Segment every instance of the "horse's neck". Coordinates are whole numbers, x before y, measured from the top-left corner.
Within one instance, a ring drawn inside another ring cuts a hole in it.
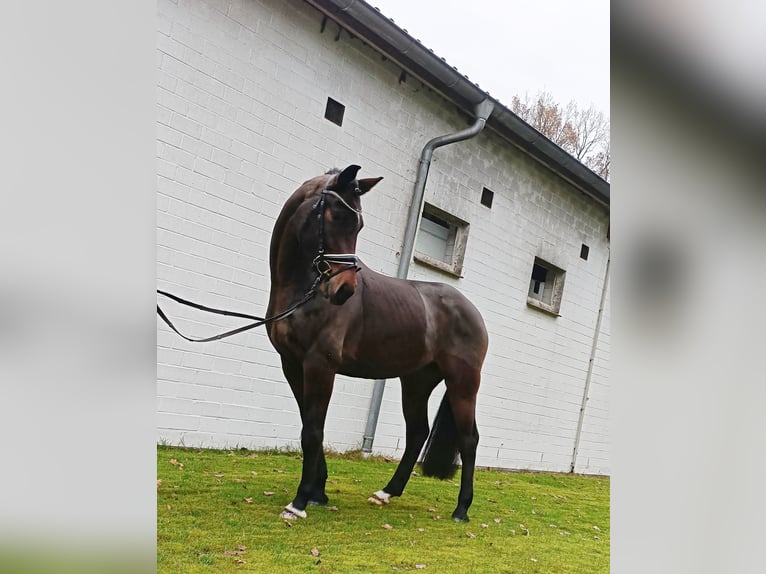
[[[313,257],[300,247],[294,239],[286,238],[280,242],[277,249],[272,254],[271,269],[272,297],[277,290],[289,298],[305,294],[313,283],[316,276],[312,264]]]

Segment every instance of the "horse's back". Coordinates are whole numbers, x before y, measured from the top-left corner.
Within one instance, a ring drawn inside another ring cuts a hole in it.
[[[369,323],[372,315],[376,317],[377,327],[374,334],[377,340],[396,341],[407,348],[407,355],[419,354],[427,364],[442,354],[448,354],[460,358],[472,366],[480,368],[486,354],[488,339],[486,328],[480,312],[461,292],[448,284],[398,279],[373,272],[366,267],[361,274],[364,278],[364,308],[365,322]]]

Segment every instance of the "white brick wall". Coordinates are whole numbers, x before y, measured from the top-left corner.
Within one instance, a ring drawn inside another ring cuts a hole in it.
[[[273,223],[285,199],[301,182],[334,166],[362,164],[361,175],[386,177],[364,200],[365,224],[357,250],[367,265],[384,273],[395,274],[420,149],[429,138],[464,128],[465,120],[453,107],[414,80],[399,84],[399,69],[345,33],[336,43],[334,23],[320,34],[321,16],[303,2],[270,0],[160,0],[158,44],[158,287],[211,306],[263,315],[268,297],[268,244]],[[463,279],[454,279],[414,262],[410,277],[452,283],[469,296],[483,313],[490,331],[490,347],[479,397],[480,465],[553,470],[569,469],[606,261],[608,215],[543,167],[486,130],[475,139],[439,149],[435,154],[426,191],[428,201],[471,223]],[[297,446],[300,431],[297,408],[263,329],[203,345],[184,342],[161,325],[158,334],[158,437],[169,442],[203,446]],[[607,473],[609,469],[607,420],[609,332],[606,314],[584,427],[577,471]],[[338,377],[326,427],[327,444],[341,451],[360,447],[372,390],[372,382]],[[553,318],[525,305],[529,279],[535,255],[567,270],[560,318]],[[388,381],[374,447],[378,452],[400,455],[404,436],[398,381]],[[163,306],[183,331],[202,337],[239,323],[196,312],[168,302]],[[347,106],[342,128],[322,118],[328,95]],[[491,211],[478,203],[483,185],[496,192]],[[589,261],[579,259],[580,243],[590,245]],[[437,389],[432,402],[440,400],[442,389]]]

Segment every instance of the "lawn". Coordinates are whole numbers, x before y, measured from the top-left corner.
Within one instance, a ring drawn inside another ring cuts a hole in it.
[[[157,488],[157,569],[160,574],[233,572],[288,573],[406,572],[413,571],[456,573],[604,573],[609,571],[609,478],[565,474],[477,471],[470,523],[456,524],[449,518],[457,498],[458,481],[440,481],[414,473],[403,496],[382,507],[369,504],[368,495],[386,485],[397,463],[381,458],[363,459],[358,455],[327,455],[329,506],[308,508],[308,518],[287,522],[277,516],[284,505],[291,501],[300,475],[301,457],[296,453],[203,450],[159,446],[157,450],[158,483]]]

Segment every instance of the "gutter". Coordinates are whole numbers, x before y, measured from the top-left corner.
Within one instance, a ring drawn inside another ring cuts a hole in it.
[[[494,108],[494,104],[490,99],[486,99],[475,106],[476,120],[470,127],[460,131],[436,137],[427,142],[422,151],[420,157],[417,175],[415,180],[412,201],[409,209],[402,250],[397,271],[397,278],[406,279],[413,256],[416,237],[423,208],[426,183],[434,150],[443,146],[473,138],[483,130],[487,120]],[[377,379],[374,383],[370,407],[362,447],[362,453],[371,453],[381,406],[386,379]]]
[[[583,394],[576,432],[573,453],[569,472],[574,474],[576,464],[584,419],[587,403],[589,399],[589,390],[592,378],[593,368],[597,351],[599,338],[609,282],[611,256],[609,248],[607,248],[608,256],[604,278],[600,303],[593,338],[591,351],[586,376]]]

